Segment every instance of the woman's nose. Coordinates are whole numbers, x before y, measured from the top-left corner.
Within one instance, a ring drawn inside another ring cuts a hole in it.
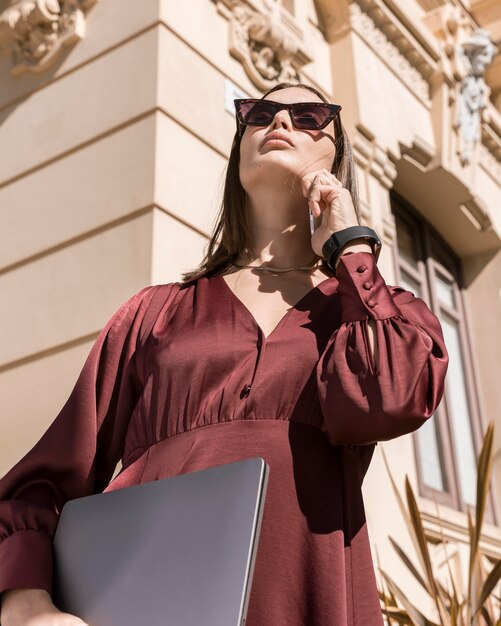
[[[274,129],[278,127],[285,128],[292,131],[293,125],[289,113],[287,109],[280,109],[275,115],[273,120],[272,127]]]

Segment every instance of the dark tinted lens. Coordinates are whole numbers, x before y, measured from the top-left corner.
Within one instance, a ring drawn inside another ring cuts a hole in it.
[[[337,105],[330,105],[322,103],[296,103],[289,105],[285,105],[273,101],[249,99],[239,102],[239,120],[244,124],[263,126],[269,125],[278,111],[284,108],[291,110],[291,115],[293,126],[300,129],[306,129],[315,130],[323,128],[334,118],[334,111],[342,108]]]
[[[297,103],[293,105],[292,110],[293,124],[299,128],[316,129],[320,128],[324,124],[331,113],[330,108],[321,104],[309,103]]]
[[[241,108],[241,113],[245,123],[260,125],[267,125],[272,121],[277,109],[274,104],[263,100],[255,103],[242,103]]]

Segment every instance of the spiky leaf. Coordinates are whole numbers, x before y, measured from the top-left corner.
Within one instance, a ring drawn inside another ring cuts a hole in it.
[[[388,586],[400,603],[401,603],[414,626],[440,626],[427,618],[410,602],[408,598],[385,571],[381,572],[385,579]]]
[[[477,483],[476,506],[475,516],[476,518],[471,538],[469,572],[469,582],[472,582],[475,565],[478,555],[478,549],[482,527],[484,514],[489,490],[492,461],[492,451],[494,424],[490,423],[485,434],[481,452],[478,459],[477,468]],[[469,587],[469,595],[471,599],[471,587]]]
[[[418,553],[425,573],[427,578],[427,589],[429,594],[435,602],[438,613],[445,624],[447,620],[447,611],[444,602],[445,598],[435,579],[428,548],[428,543],[422,523],[421,517],[413,491],[407,476],[406,475],[405,485],[409,515],[419,549]]]
[[[480,595],[479,600],[479,607],[482,607],[491,594],[501,578],[501,559],[496,562],[496,563],[484,582]]]

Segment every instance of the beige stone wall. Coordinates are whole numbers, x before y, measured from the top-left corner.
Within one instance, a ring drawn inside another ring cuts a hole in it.
[[[0,324],[4,331],[0,338],[0,475],[15,463],[43,433],[67,398],[94,338],[117,307],[143,285],[172,281],[198,264],[220,201],[225,163],[235,126],[234,117],[225,108],[225,90],[233,88],[251,96],[263,93],[259,81],[229,49],[231,2],[200,0],[184,3],[150,0],[124,5],[122,0],[100,0],[85,14],[85,36],[62,50],[44,71],[15,74],[7,37],[0,31],[0,143]],[[428,10],[426,0],[388,3],[295,0],[295,17],[283,12],[282,25],[298,46],[292,62],[303,80],[321,88],[343,106],[343,120],[356,156],[364,221],[374,227],[385,242],[379,266],[388,283],[395,284],[395,232],[388,191],[395,189],[417,208],[462,258],[465,284],[464,292],[482,420],[497,422],[494,489],[501,493],[501,421],[496,394],[501,366],[500,296],[501,178],[501,83],[499,55],[486,74],[493,95],[482,118],[482,144],[471,165],[462,164],[457,153],[457,134],[452,127],[458,77],[443,46],[448,37],[441,9]],[[407,473],[415,487],[418,483],[411,435],[379,446],[363,487],[374,554],[419,598],[417,590],[388,545],[387,534],[410,546],[382,463],[381,448],[385,450],[399,485]],[[465,547],[465,515],[443,507],[442,514],[463,555]],[[472,1],[469,19],[487,27],[499,40],[501,19],[490,2],[491,12],[475,13],[480,5]],[[501,531],[491,526],[485,540],[492,554],[501,554]],[[420,499],[433,529],[435,510],[430,500]],[[265,13],[265,3],[255,0],[250,5]]]

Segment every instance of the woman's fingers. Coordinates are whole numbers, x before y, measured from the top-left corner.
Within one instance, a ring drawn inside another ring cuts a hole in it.
[[[308,207],[314,218],[321,218],[321,222],[312,235],[312,245],[316,253],[320,239],[325,240],[334,232],[352,225],[358,225],[358,220],[350,191],[342,186],[341,182],[330,172],[325,169],[306,174],[301,181],[303,192],[308,202]]]
[[[308,205],[314,217],[319,217],[331,202],[335,199],[336,195],[331,193],[343,189],[340,182],[332,173],[325,169],[307,174],[302,178],[301,183],[303,195],[308,199]]]
[[[324,184],[332,184],[336,186],[341,186],[341,182],[330,172],[326,169],[322,169],[317,171],[311,172],[302,177],[301,182],[301,187],[303,195],[307,198],[311,185],[315,183]]]
[[[343,193],[343,188],[339,187],[333,187],[332,185],[315,183],[311,185],[308,196],[308,205],[312,211],[314,217],[318,217],[328,208],[329,208],[334,199]]]

